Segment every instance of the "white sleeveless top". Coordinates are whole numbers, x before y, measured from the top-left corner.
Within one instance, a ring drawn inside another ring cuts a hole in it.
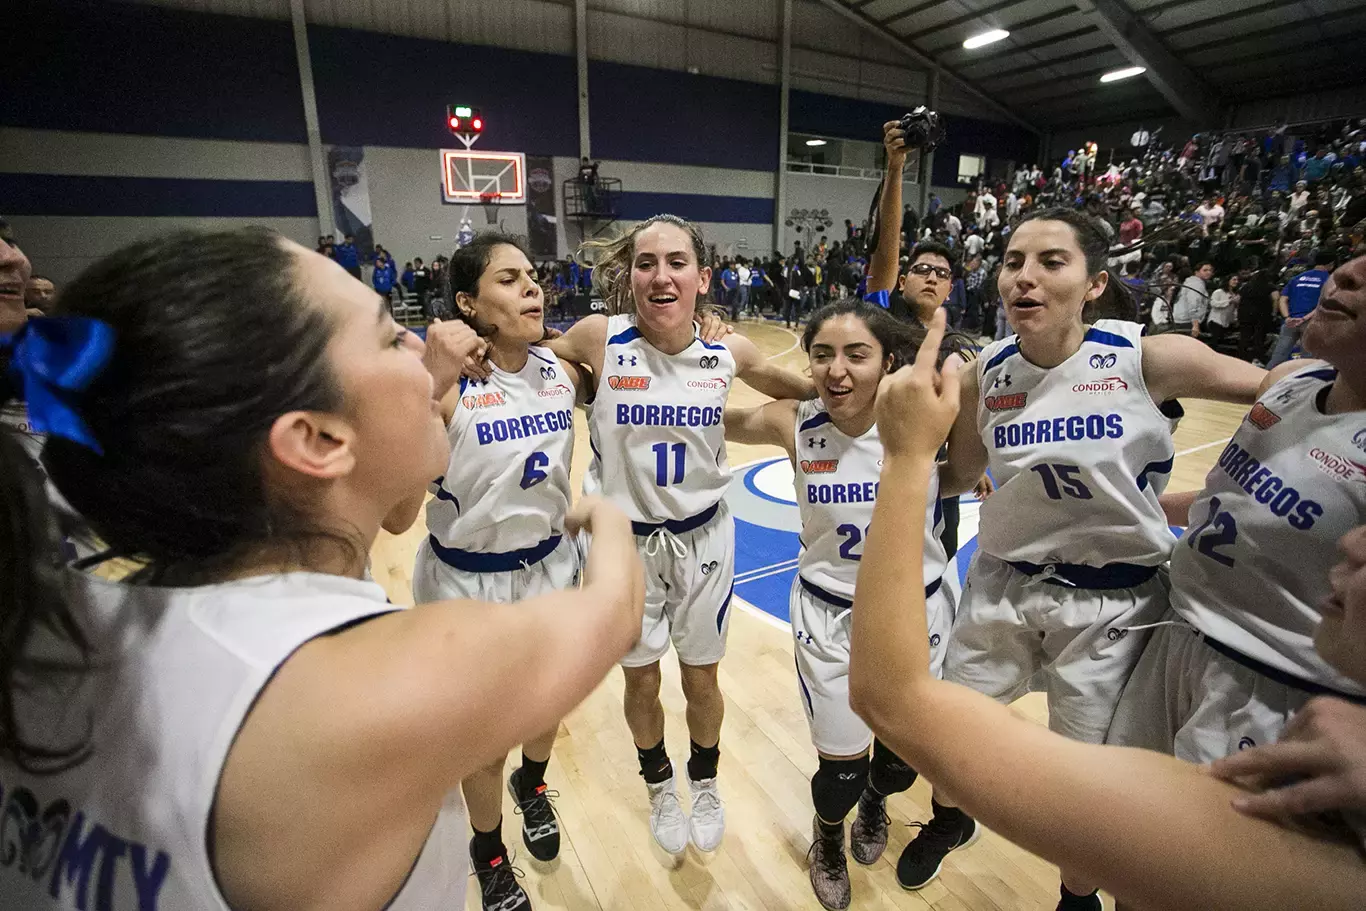
[[[1155,567],[1166,561],[1175,542],[1157,498],[1168,482],[1174,456],[1170,424],[1149,395],[1142,373],[1141,325],[1117,320],[1101,320],[1088,329],[1078,352],[1051,370],[1034,366],[1021,355],[1017,336],[991,344],[979,358],[978,424],[997,491],[980,507],[979,547],[1001,560],[1096,566],[1120,563]]]
[[[1320,401],[1335,380],[1336,371],[1319,361],[1277,381],[1254,405],[1206,478],[1204,489],[1190,510],[1190,526],[1171,554],[1172,607],[1193,626],[1236,651],[1299,678],[1354,695],[1366,695],[1366,689],[1332,668],[1313,648],[1313,634],[1321,616],[1320,607],[1330,594],[1328,572],[1337,561],[1336,542],[1343,534],[1366,521],[1366,411],[1329,415],[1321,410]]]
[[[600,491],[636,522],[654,523],[685,520],[719,503],[730,482],[730,469],[726,457],[723,416],[726,400],[735,375],[735,358],[726,346],[706,343],[697,337],[681,354],[668,355],[651,346],[636,326],[634,314],[609,316],[603,371],[589,419],[593,458],[586,489]]]
[[[0,408],[0,423],[16,432],[23,447],[35,461],[39,460],[46,438],[44,434],[35,433],[32,429],[29,421],[26,407],[23,402],[11,401]]]
[[[17,707],[30,740],[57,744],[90,726],[91,758],[72,769],[53,775],[33,775],[0,761],[0,908],[141,911],[149,909],[227,909],[211,868],[207,842],[210,814],[224,762],[245,716],[278,667],[307,641],[362,619],[395,610],[377,584],[328,575],[295,573],[194,588],[160,588],[123,585],[73,573],[78,619],[106,668],[89,674],[75,691],[25,698]],[[422,852],[388,911],[424,911],[463,908],[467,876],[466,813],[458,786],[449,794]]]
[[[481,553],[502,553],[531,547],[561,532],[572,497],[569,477],[573,443],[574,384],[550,350],[532,346],[524,369],[513,375],[495,367],[486,382],[461,380],[461,398],[447,428],[452,447],[448,467],[426,508],[427,531],[446,547]]]
[[[883,456],[877,424],[855,439],[837,429],[820,399],[798,402],[795,429],[795,485],[802,526],[799,574],[803,580],[839,597],[852,601],[860,561],[876,501]],[[948,562],[939,534],[943,527],[937,465],[931,472],[925,527],[923,571],[927,589],[940,580]]]

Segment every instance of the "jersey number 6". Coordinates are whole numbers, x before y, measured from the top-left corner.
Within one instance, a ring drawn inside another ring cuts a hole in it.
[[[528,489],[545,480],[549,476],[545,470],[551,464],[548,456],[543,452],[537,451],[528,456],[524,464],[523,474],[520,483],[521,489]]]

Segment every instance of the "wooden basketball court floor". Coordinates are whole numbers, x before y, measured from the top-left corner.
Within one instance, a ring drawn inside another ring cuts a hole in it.
[[[808,780],[818,766],[794,680],[791,636],[780,622],[742,603],[731,619],[727,654],[720,665],[720,683],[726,700],[719,779],[728,821],[722,848],[709,857],[691,849],[677,860],[657,848],[648,830],[648,804],[630,734],[622,715],[622,675],[616,670],[562,723],[547,778],[561,817],[563,838],[560,858],[548,865],[538,863],[523,849],[511,799],[505,796],[503,832],[535,909],[642,911],[649,909],[767,909],[821,909],[810,890],[806,860],[813,822]],[[895,860],[917,831],[906,824],[930,819],[930,788],[920,780],[909,792],[892,797],[887,808],[892,820],[888,850],[876,865],[866,868],[849,861],[854,911],[896,908],[911,911],[1019,911],[1054,908],[1058,896],[1056,868],[988,831],[973,847],[950,854],[938,879],[919,892],[903,891],[895,879]],[[1175,434],[1176,459],[1169,491],[1196,489],[1247,411],[1240,406],[1186,400],[1186,415]],[[423,518],[400,537],[382,533],[372,552],[372,571],[396,603],[411,603],[411,577],[416,551],[426,532]],[[676,658],[670,653],[663,663],[667,745],[680,779],[680,795],[687,806],[683,768],[689,746]],[[807,366],[795,333],[773,324],[748,322],[737,327],[780,365],[800,371]],[[572,481],[577,491],[590,457],[583,414],[578,411]],[[730,445],[727,452],[733,466],[782,455],[776,447]],[[1013,706],[1022,715],[1045,723],[1043,695],[1031,693]],[[731,395],[732,405],[758,404],[764,397],[738,381]],[[481,908],[476,881],[471,877],[466,907]]]

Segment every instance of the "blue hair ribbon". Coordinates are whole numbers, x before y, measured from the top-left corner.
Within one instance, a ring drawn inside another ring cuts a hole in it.
[[[113,355],[115,333],[112,327],[97,319],[85,317],[36,317],[28,320],[24,328],[12,336],[0,336],[0,349],[10,353],[10,371],[22,388],[30,426],[34,432],[58,436],[84,446],[99,454],[104,452],[76,408],[76,400],[103,371]]]

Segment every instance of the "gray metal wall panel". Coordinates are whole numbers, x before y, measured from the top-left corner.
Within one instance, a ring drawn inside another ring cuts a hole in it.
[[[285,180],[308,181],[312,180],[307,145],[259,143],[4,128],[0,128],[0,160],[5,170],[12,173],[235,180]]]
[[[169,232],[194,228],[234,228],[261,224],[276,230],[311,249],[316,245],[316,218],[189,218],[177,217],[153,218],[104,217],[10,216],[10,220],[36,272],[52,278],[60,287],[73,279],[84,269],[101,257],[139,239]]]

